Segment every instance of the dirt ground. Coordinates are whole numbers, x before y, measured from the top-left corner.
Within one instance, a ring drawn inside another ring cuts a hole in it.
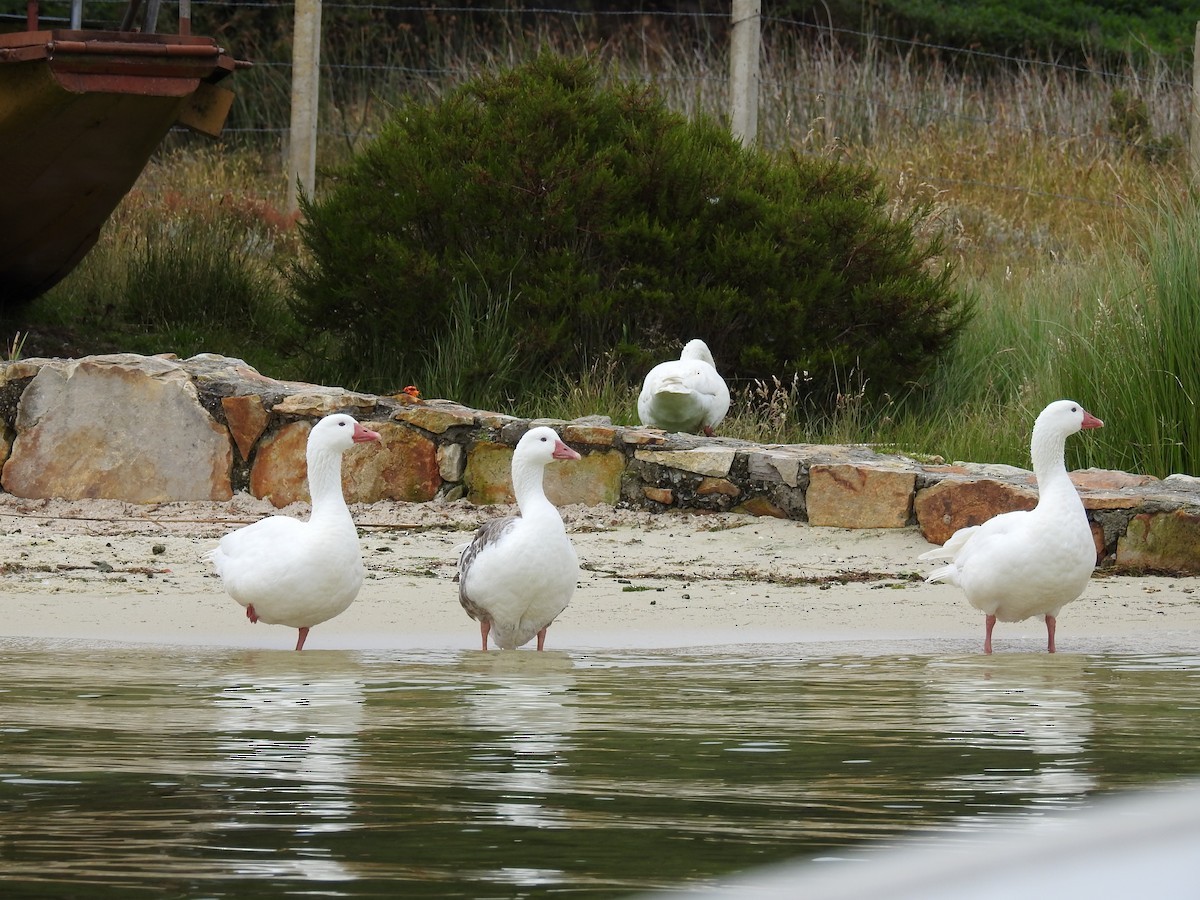
[[[562,510],[584,571],[571,604],[549,631],[547,649],[657,649],[749,644],[818,644],[846,651],[978,653],[982,646],[983,618],[952,586],[924,584],[922,576],[932,567],[916,559],[929,546],[915,529],[855,531],[743,515],[661,514],[597,507]],[[242,494],[227,503],[180,503],[140,506],[111,501],[42,501],[0,494],[0,646],[59,639],[86,645],[137,644],[223,648],[291,649],[296,635],[290,628],[248,623],[241,608],[225,595],[204,554],[227,532],[276,511],[267,503]],[[456,549],[480,523],[509,510],[459,503],[382,503],[353,508],[369,575],[351,609],[312,630],[306,650],[386,648],[475,649],[479,631],[457,602]],[[1162,652],[1200,647],[1200,579],[1117,576],[1098,571],[1082,598],[1064,609],[1059,618],[1058,651]],[[1038,619],[996,626],[996,652],[1043,652],[1044,624]],[[306,518],[307,505],[297,504],[281,512]]]

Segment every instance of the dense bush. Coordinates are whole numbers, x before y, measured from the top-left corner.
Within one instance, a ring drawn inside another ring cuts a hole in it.
[[[597,69],[584,61],[544,55],[523,67],[473,81],[434,105],[402,105],[379,139],[336,174],[326,196],[305,206],[304,234],[312,259],[296,271],[297,314],[315,332],[341,336],[345,350],[339,377],[352,383],[362,356],[397,359],[396,380],[409,379],[451,327],[451,315],[463,297],[511,293],[507,319],[527,377],[578,369],[614,354],[632,376],[668,347],[695,336],[706,338],[723,372],[755,378],[807,370],[815,392],[827,391],[853,371],[877,390],[892,390],[918,376],[949,343],[965,316],[965,304],[948,287],[949,268],[935,262],[938,246],[915,239],[911,223],[888,218],[883,194],[871,174],[825,161],[775,157],[743,148],[713,120],[690,121],[668,110],[647,86],[626,84],[603,89]]]

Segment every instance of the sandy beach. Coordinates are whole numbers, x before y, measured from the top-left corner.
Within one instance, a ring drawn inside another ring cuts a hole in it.
[[[549,630],[548,650],[645,649],[810,643],[836,646],[845,651],[976,653],[982,649],[983,620],[953,586],[924,584],[922,577],[931,567],[916,557],[930,546],[916,529],[853,531],[743,515],[661,514],[597,507],[562,510],[584,570],[571,605]],[[225,648],[291,649],[295,630],[248,622],[237,604],[225,595],[204,554],[227,532],[277,511],[243,493],[227,503],[182,503],[142,506],[110,501],[43,501],[0,495],[0,527],[5,535],[0,560],[0,642],[63,640],[91,645],[131,644]],[[457,602],[456,549],[483,520],[507,513],[504,507],[476,507],[460,503],[374,504],[353,509],[369,574],[359,597],[346,613],[313,629],[305,651],[404,648],[476,649],[479,631]],[[1059,615],[1059,652],[1167,652],[1200,647],[1200,584],[1196,578],[1116,576],[1099,570],[1082,597]],[[1035,619],[996,626],[996,653],[1044,651],[1044,624]],[[308,506],[298,503],[282,512],[305,518]]]

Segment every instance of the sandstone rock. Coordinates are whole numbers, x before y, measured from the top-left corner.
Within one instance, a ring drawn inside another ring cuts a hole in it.
[[[623,444],[631,446],[649,446],[665,444],[667,440],[665,432],[638,428],[623,428],[618,435]]]
[[[1091,522],[1090,526],[1094,543],[1096,548],[1096,556],[1097,564],[1102,563],[1107,555],[1107,542],[1104,528],[1099,522]]]
[[[482,427],[495,429],[502,428],[509,424],[522,421],[516,417],[510,415],[484,411],[479,411],[476,415],[478,422]]]
[[[1027,469],[1003,464],[991,463],[959,463],[954,464],[962,467],[971,478],[983,478],[1006,481],[1014,483],[1036,484],[1036,478],[1033,472]]]
[[[378,444],[360,445],[345,453],[343,464],[343,478],[348,503],[370,503],[385,499],[416,503],[427,502],[436,496],[442,482],[437,450],[433,442],[415,430],[400,424],[367,422],[368,427],[379,432],[382,438]]]
[[[605,505],[613,506],[619,501],[625,466],[625,456],[619,450],[587,452],[581,460],[558,462],[546,467],[544,482],[547,497],[556,505],[582,504],[586,506]]]
[[[1143,496],[1136,492],[1110,491],[1086,491],[1081,493],[1081,500],[1088,511],[1098,510],[1129,509],[1136,508],[1144,502]]]
[[[813,525],[849,528],[901,528],[907,524],[911,513],[916,472],[892,471],[859,465],[838,464],[834,465],[814,465],[810,467],[806,503],[809,521]]]
[[[989,479],[970,480],[948,479],[916,492],[914,509],[920,530],[927,541],[941,546],[958,529],[972,525],[977,525],[1001,513],[1019,509],[1031,509],[1037,504],[1037,493],[1032,489]]]
[[[475,505],[486,505],[514,502],[511,486],[511,463],[513,448],[505,444],[481,441],[468,449],[463,479],[467,489],[467,499]]]
[[[642,493],[645,498],[654,502],[669,506],[673,504],[674,500],[674,493],[671,489],[648,486],[642,486]]]
[[[6,362],[0,365],[0,388],[12,382],[35,376],[40,370],[42,366],[51,361],[41,358],[31,358]]]
[[[3,488],[21,497],[100,498],[142,503],[182,500],[225,500],[231,497],[232,448],[225,427],[214,421],[200,403],[195,387],[181,365],[170,360],[124,354],[43,363],[22,395],[16,417],[16,437],[3,470]]]
[[[1158,483],[1159,479],[1152,476],[1126,473],[1121,471],[1090,468],[1068,473],[1071,480],[1080,491],[1117,491],[1130,488],[1142,487]]]
[[[439,474],[443,481],[452,482],[462,481],[465,467],[466,454],[462,444],[440,444],[437,449],[437,457]]]
[[[425,404],[402,407],[393,414],[393,419],[410,424],[434,434],[443,434],[450,428],[456,426],[473,426],[476,418],[472,412],[460,406],[442,401],[431,401]]]
[[[194,381],[202,385],[213,385],[227,387],[231,390],[240,389],[245,392],[248,387],[258,390],[277,389],[279,394],[293,393],[304,388],[317,389],[315,385],[302,385],[292,382],[283,382],[263,375],[255,368],[240,358],[227,357],[216,354],[202,353],[184,360],[181,365],[192,376]]]
[[[1200,516],[1180,509],[1170,512],[1138,514],[1130,521],[1125,534],[1117,541],[1116,566],[1121,569],[1164,571],[1183,574],[1200,574]]]
[[[590,446],[610,447],[614,445],[618,429],[611,425],[576,423],[569,423],[562,430],[560,434],[564,441],[571,444],[580,444]]]
[[[248,395],[224,397],[221,402],[231,434],[243,460],[248,460],[255,444],[264,431],[269,420],[269,415],[260,396],[252,394]]]
[[[768,449],[747,453],[747,459],[750,476],[757,481],[780,482],[794,488],[799,486],[802,472],[802,460],[798,454],[780,449]]]
[[[254,463],[250,473],[249,490],[253,496],[269,500],[275,507],[282,507],[297,501],[308,501],[305,454],[307,438],[312,426],[308,421],[289,423],[260,441]],[[343,485],[345,485],[345,474],[343,470]]]
[[[1164,486],[1180,490],[1200,492],[1200,477],[1184,474],[1175,473],[1167,476],[1163,481]]]
[[[635,459],[665,467],[678,469],[696,474],[717,477],[724,477],[728,475],[736,454],[735,450],[722,447],[702,447],[689,450],[635,450]]]
[[[932,463],[923,466],[923,471],[931,475],[943,477],[955,475],[966,476],[971,474],[966,464],[962,463]]]
[[[588,453],[579,461],[555,462],[545,468],[544,483],[546,496],[556,505],[581,504],[589,506],[600,504],[615,505],[619,499],[625,461],[623,453],[614,451]],[[513,449],[505,444],[480,442],[469,451],[464,476],[470,502],[480,505],[515,502],[511,485],[511,464]]]
[[[404,426],[396,424],[363,422],[381,434],[380,442],[355,446],[344,453],[342,461],[342,483],[347,503],[369,503],[384,499],[423,503],[434,498],[441,483],[435,448],[432,442]],[[309,499],[305,457],[311,421],[289,423],[261,441],[250,475],[250,493],[279,507]]]
[[[261,374],[244,360],[208,353],[202,353],[179,362],[203,396],[220,399],[248,395],[257,395],[268,411],[283,403],[281,412],[290,415],[306,415],[314,418],[325,413],[347,409],[361,419],[370,414],[378,398],[370,398],[370,403],[365,405],[362,399],[370,395],[352,394],[339,387],[322,386],[304,382],[275,379]],[[344,407],[338,407],[339,398],[350,398]]]
[[[767,516],[784,519],[789,518],[787,511],[763,496],[756,496],[746,500],[734,508],[733,512],[759,516]]]
[[[703,496],[718,494],[735,498],[741,496],[741,489],[727,479],[722,478],[704,477],[696,489],[696,495]]]
[[[341,388],[325,388],[310,386],[311,389],[298,392],[287,396],[273,407],[273,412],[283,415],[290,415],[312,417],[320,417],[337,412],[348,412],[360,420],[374,410],[377,400],[368,395],[347,391]]]

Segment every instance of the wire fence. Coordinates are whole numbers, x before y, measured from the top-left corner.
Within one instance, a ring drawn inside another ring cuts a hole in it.
[[[1193,98],[1190,74],[1154,56],[1121,66],[1091,67],[1033,59],[828,26],[770,14],[770,2],[763,5],[757,141],[767,149],[817,150],[835,143],[862,147],[904,135],[941,135],[975,130],[995,141],[1055,140],[1118,153],[1131,144],[1167,149],[1186,145]],[[320,79],[319,157],[325,162],[373,137],[395,103],[407,97],[434,98],[482,71],[508,66],[544,48],[594,55],[614,77],[640,79],[655,86],[671,106],[689,115],[727,116],[729,104],[729,11],[577,10],[553,6],[493,8],[405,5],[349,1],[325,2]],[[284,146],[288,137],[291,75],[290,39],[293,3],[266,0],[232,3],[192,0],[195,29],[220,22],[218,37],[234,55],[251,58],[255,68],[236,76],[237,100],[226,129],[226,139]],[[86,0],[85,21],[116,17],[125,0]],[[43,2],[43,16],[67,15],[67,2]],[[976,182],[995,191],[1039,191],[1015,184]],[[1094,203],[1096,199],[1057,194],[1060,199]]]

